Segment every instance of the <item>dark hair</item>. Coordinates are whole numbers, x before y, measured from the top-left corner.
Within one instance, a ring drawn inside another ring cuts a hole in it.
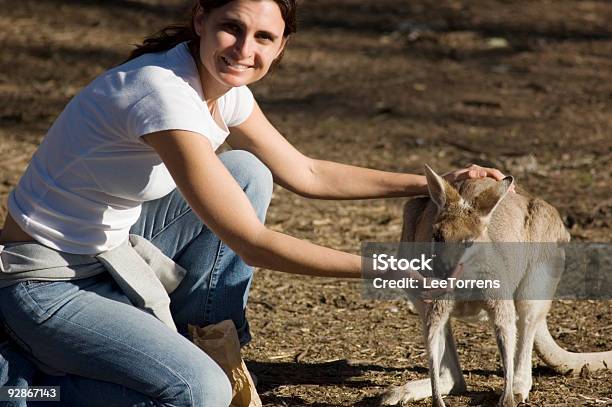
[[[199,38],[195,30],[193,20],[200,6],[205,13],[207,13],[217,8],[222,7],[235,0],[197,0],[192,9],[191,17],[188,23],[184,24],[175,24],[169,25],[152,35],[144,39],[142,44],[136,45],[136,49],[132,50],[126,62],[144,54],[165,51],[170,49],[182,42],[188,41],[191,52],[196,56],[200,53],[198,45]],[[282,17],[285,23],[285,29],[283,35],[286,38],[297,31],[297,0],[272,0],[279,6]],[[279,62],[283,54],[281,53],[277,58],[275,62]]]

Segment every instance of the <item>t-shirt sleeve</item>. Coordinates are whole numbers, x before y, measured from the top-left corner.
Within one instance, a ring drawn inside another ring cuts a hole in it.
[[[228,127],[233,127],[238,126],[248,119],[252,112],[255,102],[254,96],[247,86],[242,86],[234,88],[225,95],[224,104],[222,108],[224,119]]]
[[[156,89],[143,97],[133,105],[128,114],[127,121],[127,128],[130,138],[137,138],[150,133],[167,130],[182,130],[195,132],[203,135],[208,138],[212,135],[210,117],[205,110],[202,101],[180,87],[167,87]]]

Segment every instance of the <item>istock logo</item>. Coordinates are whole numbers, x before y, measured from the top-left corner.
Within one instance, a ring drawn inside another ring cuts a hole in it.
[[[422,253],[420,258],[407,259],[403,258],[398,259],[391,255],[383,254],[373,254],[373,267],[375,271],[401,271],[412,270],[421,271],[426,270],[433,271],[431,264],[433,261],[433,256],[428,258]]]

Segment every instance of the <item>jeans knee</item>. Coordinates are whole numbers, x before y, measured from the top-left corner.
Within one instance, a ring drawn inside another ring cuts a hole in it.
[[[169,392],[168,397],[164,397],[165,400],[158,400],[173,406],[178,405],[188,407],[228,407],[232,399],[232,386],[227,376],[219,366],[210,359],[209,362],[201,364],[192,363],[191,366],[184,366],[185,370],[180,373],[182,380],[175,385],[173,391]]]
[[[200,403],[195,402],[193,406],[228,407],[232,400],[232,386],[226,374],[219,368],[219,371],[215,375],[207,374],[200,387],[199,391],[202,402]]]
[[[252,153],[242,150],[232,150],[221,154],[220,159],[241,186],[250,200],[256,211],[261,218],[265,217],[266,212],[272,195],[273,181],[272,173],[267,166]]]

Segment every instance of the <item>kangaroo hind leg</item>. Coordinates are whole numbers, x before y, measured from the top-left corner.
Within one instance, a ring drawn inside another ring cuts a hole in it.
[[[441,395],[454,394],[460,394],[466,392],[466,385],[461,368],[450,323],[446,323],[444,349],[440,371],[439,388]],[[380,404],[386,406],[405,405],[412,402],[423,400],[432,396],[432,387],[431,378],[410,381],[400,386],[390,386],[381,397]]]

